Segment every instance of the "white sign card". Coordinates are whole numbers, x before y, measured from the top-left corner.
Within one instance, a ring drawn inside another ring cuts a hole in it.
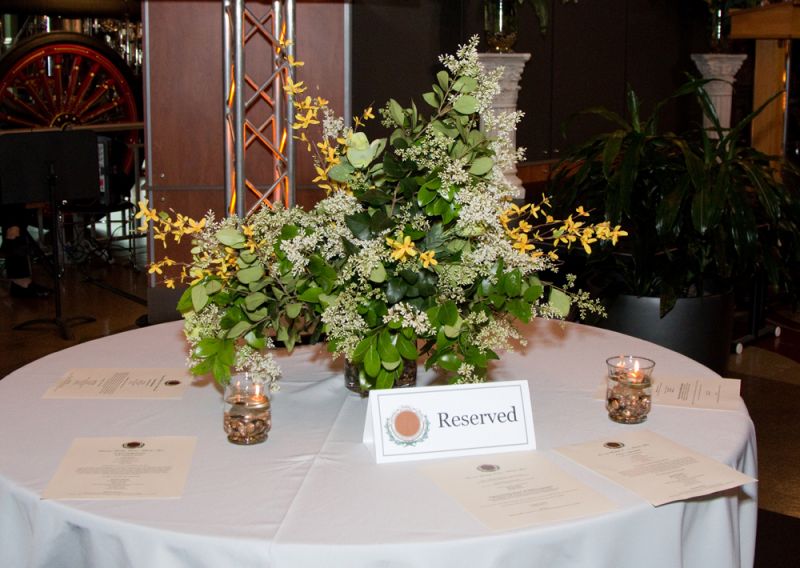
[[[506,454],[468,457],[427,464],[419,468],[422,473],[434,480],[441,489],[455,499],[468,511],[492,530],[512,530],[538,524],[558,522],[564,520],[601,514],[617,507],[609,499],[571,476],[545,456],[536,452],[517,452]]]
[[[43,398],[48,399],[175,399],[181,398],[185,389],[193,381],[191,376],[185,368],[76,368],[70,370],[44,393]]]
[[[556,451],[634,492],[655,506],[709,494],[740,486],[757,480],[730,467],[680,445],[666,438],[646,430],[615,434],[604,439],[557,448]]]
[[[527,381],[509,381],[505,382],[397,389],[374,390],[370,391],[363,438],[364,444],[373,445],[377,463],[407,461],[528,450],[536,449],[529,390]]]
[[[76,438],[41,496],[45,499],[86,499],[95,500],[118,499],[152,499],[175,498],[182,496],[196,443],[197,437],[181,436],[131,438],[113,437]]]

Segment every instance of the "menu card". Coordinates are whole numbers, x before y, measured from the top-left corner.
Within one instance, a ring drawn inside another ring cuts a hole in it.
[[[599,514],[615,508],[614,504],[605,497],[569,475],[544,456],[535,452],[516,452],[440,461],[418,469],[432,480],[443,490],[456,500],[468,511],[493,530],[506,530]]]
[[[557,448],[556,451],[634,492],[656,506],[671,502],[709,494],[740,486],[757,480],[730,467],[688,449],[650,431],[641,430],[617,434],[605,439]]]
[[[93,500],[116,499],[159,499],[180,497],[183,492],[197,437],[169,437],[124,438],[116,437],[76,438],[41,496],[45,499],[86,499]]]
[[[132,399],[174,399],[181,398],[185,389],[192,380],[186,369],[177,368],[76,368],[70,370],[55,384],[46,391],[42,398],[51,399],[93,399],[97,398]]]

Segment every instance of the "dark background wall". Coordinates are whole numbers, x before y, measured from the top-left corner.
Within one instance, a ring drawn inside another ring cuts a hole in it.
[[[571,122],[565,139],[561,132],[565,121],[575,113],[595,105],[624,113],[626,85],[630,84],[643,102],[645,113],[685,81],[687,72],[698,74],[689,54],[709,51],[708,14],[704,0],[582,0],[576,4],[552,0],[550,30],[543,36],[530,6],[520,6],[520,35],[515,51],[533,54],[523,73],[518,106],[526,115],[517,132],[517,144],[526,147],[529,162],[557,158],[574,142],[579,142],[598,132],[604,125],[584,118]],[[421,93],[429,90],[441,53],[451,53],[473,34],[483,34],[483,0],[353,0],[353,112],[372,104],[381,105],[391,96],[406,104],[413,98],[419,102]],[[662,114],[662,127],[680,130],[700,122],[700,111],[688,98],[669,105]],[[736,115],[749,108],[752,57],[737,79]],[[739,44],[733,50],[749,50],[748,44]]]

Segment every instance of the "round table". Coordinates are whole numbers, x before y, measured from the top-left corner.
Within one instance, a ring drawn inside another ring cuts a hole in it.
[[[181,567],[474,567],[664,567],[753,566],[757,508],[755,483],[731,491],[654,508],[636,495],[562,457],[551,449],[637,428],[646,428],[755,477],[756,469],[755,431],[743,402],[736,412],[656,406],[645,425],[625,426],[611,422],[595,392],[605,379],[605,358],[625,352],[656,360],[655,376],[713,377],[715,373],[687,358],[648,342],[587,326],[541,320],[522,328],[529,340],[526,348],[502,355],[491,371],[492,380],[529,380],[538,449],[572,475],[610,498],[618,508],[606,514],[507,532],[491,532],[418,470],[420,462],[377,465],[361,439],[367,402],[344,388],[341,361],[332,361],[323,346],[300,347],[278,357],[284,372],[280,391],[273,396],[273,428],[266,443],[248,448],[228,443],[222,428],[222,404],[219,390],[210,380],[196,380],[179,400],[43,400],[42,394],[69,369],[85,367],[184,367],[187,350],[179,321],[111,336],[54,353],[20,369],[0,381],[0,565],[12,567],[90,566]],[[165,500],[53,501],[39,498],[74,438],[94,436],[197,436],[197,444],[182,498]],[[419,385],[427,384],[434,376],[420,369]]]

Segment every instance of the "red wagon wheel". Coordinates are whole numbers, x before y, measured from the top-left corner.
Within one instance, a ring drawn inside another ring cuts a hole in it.
[[[20,43],[0,59],[0,129],[56,127],[62,128],[72,125],[93,125],[135,122],[139,116],[138,98],[133,87],[133,79],[124,61],[110,48],[88,36],[66,32],[59,32],[36,36]],[[128,150],[122,159],[121,167],[126,172],[132,172],[133,153]],[[137,143],[137,131],[118,133],[126,143]]]

